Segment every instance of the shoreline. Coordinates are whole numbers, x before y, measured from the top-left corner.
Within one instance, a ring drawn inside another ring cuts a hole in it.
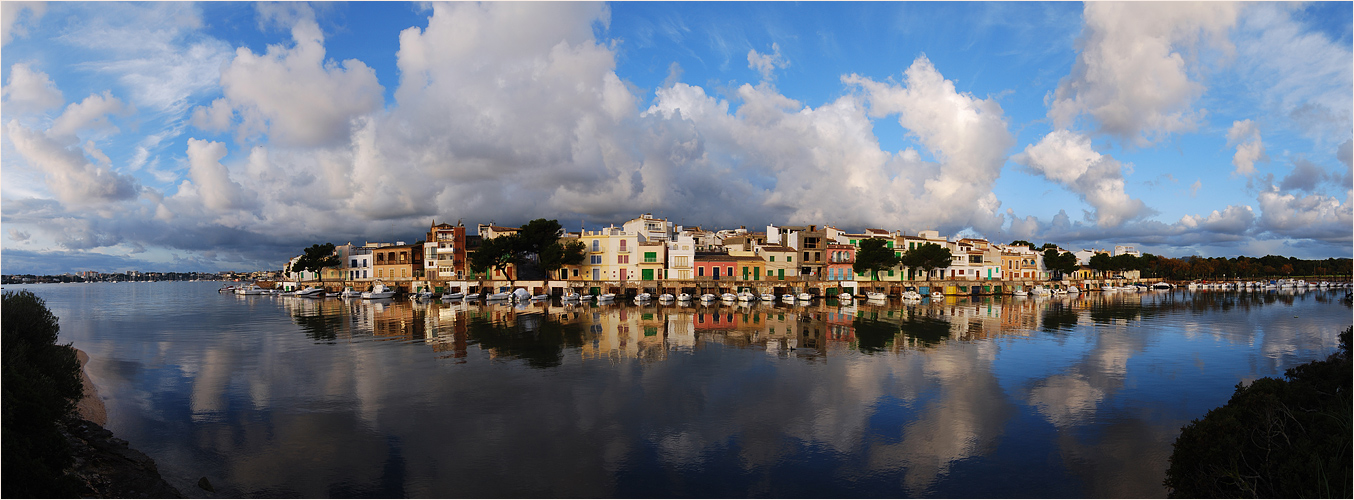
[[[106,407],[93,383],[87,373],[86,366],[89,360],[88,354],[77,348],[71,347],[75,352],[80,365],[80,372],[83,391],[82,397],[77,406],[76,411],[80,418],[94,423],[100,426],[105,426],[107,422]]]
[[[128,442],[114,436],[112,432],[104,428],[107,422],[106,407],[86,371],[89,355],[81,350],[72,347],[79,361],[83,395],[72,415],[65,422],[62,430],[65,435],[74,461],[67,472],[76,477],[88,491],[80,496],[94,496],[100,498],[183,498],[182,493],[171,485],[161,476],[153,459],[141,452],[130,447]]]

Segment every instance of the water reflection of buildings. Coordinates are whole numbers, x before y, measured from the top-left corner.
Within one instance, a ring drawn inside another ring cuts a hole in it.
[[[821,300],[808,305],[755,304],[750,305],[561,305],[546,303],[519,305],[396,301],[328,300],[285,298],[284,305],[307,335],[319,341],[344,341],[368,337],[377,340],[419,340],[451,358],[465,360],[474,344],[486,349],[493,358],[521,348],[563,350],[568,337],[536,334],[541,328],[568,325],[579,330],[575,355],[581,360],[666,359],[671,351],[688,351],[710,345],[764,349],[769,353],[819,359],[844,352],[896,352],[930,349],[946,341],[978,341],[1001,337],[1027,337],[1038,331],[1055,332],[1091,325],[1125,325],[1147,315],[1183,309],[1204,310],[1303,300],[1302,294],[1192,294],[1180,293],[1101,293],[1045,298],[958,297],[908,302]],[[511,336],[513,348],[493,347],[481,337],[492,330]],[[473,325],[493,326],[489,331]]]

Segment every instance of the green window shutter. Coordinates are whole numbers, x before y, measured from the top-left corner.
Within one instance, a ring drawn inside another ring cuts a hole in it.
[[[791,256],[787,256],[787,258],[786,262],[793,262],[793,257]]]
[[[769,262],[775,262],[775,256],[769,256]]]
[[[652,269],[641,269],[642,276],[641,280],[653,280],[654,273]]]
[[[656,252],[645,252],[644,255],[645,262],[656,262]]]

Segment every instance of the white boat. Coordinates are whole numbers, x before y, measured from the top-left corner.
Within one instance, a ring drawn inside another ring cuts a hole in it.
[[[813,296],[806,292],[802,292],[797,295],[796,299],[803,301],[808,301],[812,300]]]
[[[340,294],[341,297],[346,298],[360,298],[362,293],[357,291],[350,287],[346,287]]]
[[[937,291],[935,292],[930,293],[930,297],[934,300],[939,300],[944,298],[944,294],[940,292]]]
[[[905,291],[900,295],[903,300],[915,301],[919,301],[923,298],[919,292],[909,290]]]
[[[659,296],[659,301],[664,302],[670,302],[675,300],[675,296],[671,294],[665,293]]]
[[[633,298],[633,303],[639,304],[648,302],[652,300],[652,295],[646,292],[645,293],[641,293],[637,295]]]
[[[384,299],[393,297],[396,292],[396,289],[392,287],[388,287],[382,282],[378,282],[373,285],[372,291],[364,292],[360,295],[364,299]]]
[[[239,295],[259,295],[263,294],[263,289],[255,285],[250,284],[243,287],[236,288],[234,292]]]
[[[852,300],[853,296],[849,293],[843,292],[839,294],[838,295],[838,299],[843,301]]]
[[[561,298],[565,301],[580,301],[581,296],[578,292],[570,288]]]
[[[738,296],[732,293],[723,293],[720,297],[723,301],[727,301],[732,302],[738,300]]]
[[[325,291],[323,288],[319,288],[311,286],[308,286],[303,289],[296,292],[294,295],[304,297],[319,297],[324,295]]]
[[[616,298],[616,294],[612,293],[601,294],[598,298],[599,302],[606,301],[612,301]]]
[[[1041,286],[1036,286],[1029,292],[1035,296],[1048,296],[1052,293],[1047,289],[1046,289]]]
[[[1029,295],[1029,292],[1026,291],[1022,289],[1023,290],[1016,290],[1012,292],[1012,295],[1018,297],[1025,297]],[[934,292],[933,295],[934,297]]]
[[[712,302],[718,300],[718,296],[713,294],[707,293],[700,296],[700,301],[705,302]]]
[[[1080,289],[1074,285],[1067,287],[1066,292],[1068,294],[1078,294],[1080,293]]]
[[[871,291],[866,293],[867,299],[872,300],[887,300],[887,295],[884,293],[875,291]]]
[[[793,303],[795,300],[795,295],[793,294],[788,293],[783,295],[782,294],[781,301],[787,303]]]
[[[744,291],[737,294],[738,301],[743,302],[750,302],[756,300],[757,296],[753,293]]]
[[[505,301],[509,300],[512,296],[512,292],[500,292],[489,294],[486,298],[486,300],[493,301]]]
[[[533,295],[529,298],[533,301],[542,301],[550,299],[548,294],[536,294],[538,295]]]
[[[442,295],[442,300],[458,300],[463,299],[465,295],[461,292],[449,292]]]
[[[471,293],[464,296],[464,300],[469,301],[477,301],[482,298],[482,294],[477,292],[475,293]]]
[[[580,294],[578,299],[580,302],[584,302],[593,300],[594,296],[590,294]]]
[[[677,296],[677,300],[687,302],[691,301],[692,297],[689,293],[681,293]]]
[[[763,293],[760,297],[763,302],[771,303],[775,301],[775,295],[771,293]]]
[[[327,292],[323,295],[326,297],[340,297],[342,293],[338,292]]]
[[[1068,293],[1066,289],[1055,288],[1051,291],[1053,295],[1065,295]]]

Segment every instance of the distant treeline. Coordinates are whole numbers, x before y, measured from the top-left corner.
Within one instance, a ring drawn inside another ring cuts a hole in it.
[[[1093,259],[1090,267],[1100,270],[1139,270],[1143,277],[1163,278],[1172,280],[1215,279],[1247,279],[1300,277],[1305,278],[1349,278],[1354,272],[1354,258],[1331,258],[1320,260],[1307,260],[1271,255],[1258,258],[1242,256],[1229,258],[1221,257],[1206,258],[1197,256],[1174,258],[1145,254],[1140,257],[1125,255],[1104,259]]]

